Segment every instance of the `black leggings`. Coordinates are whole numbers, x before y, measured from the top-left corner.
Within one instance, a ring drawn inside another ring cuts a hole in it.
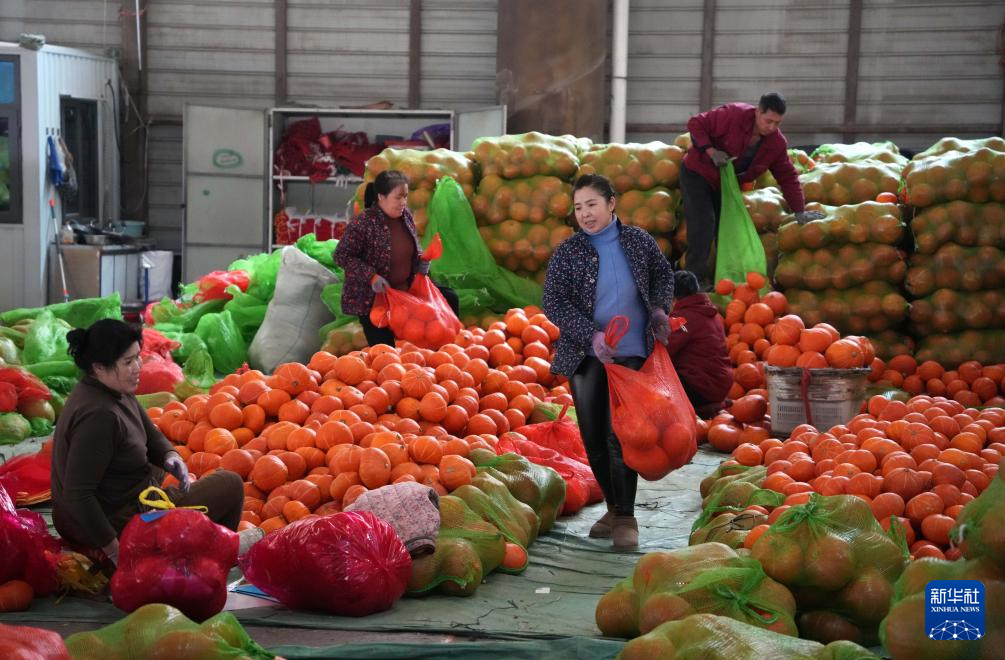
[[[634,516],[634,506],[637,487],[638,474],[624,464],[620,442],[612,431],[607,375],[603,363],[594,357],[587,355],[569,381],[582,437],[591,468],[604,494],[606,503],[617,515]],[[645,361],[642,357],[615,358],[616,363],[638,371]]]
[[[369,314],[358,316],[368,345],[373,346],[379,344],[385,344],[391,346],[395,346],[395,338],[393,333],[389,327],[381,328],[376,327],[370,320]],[[459,299],[455,291],[451,288],[439,285],[434,282],[448,304],[455,314],[459,316]]]

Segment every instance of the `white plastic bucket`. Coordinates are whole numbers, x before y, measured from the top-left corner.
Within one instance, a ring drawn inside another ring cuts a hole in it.
[[[770,408],[772,432],[787,436],[797,425],[809,423],[824,432],[833,426],[846,423],[859,413],[866,391],[869,369],[835,369],[829,368],[805,370],[797,367],[787,368],[767,366],[765,372]]]

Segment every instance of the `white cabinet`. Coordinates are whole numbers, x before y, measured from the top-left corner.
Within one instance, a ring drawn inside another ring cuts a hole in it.
[[[372,110],[300,108],[275,108],[265,111],[193,105],[185,106],[183,133],[184,220],[183,233],[183,281],[192,281],[212,270],[224,269],[234,259],[278,247],[273,230],[273,217],[282,208],[293,207],[311,217],[347,219],[352,210],[351,202],[362,179],[354,175],[339,175],[314,184],[305,176],[286,176],[276,167],[275,154],[286,128],[294,122],[317,117],[323,134],[337,130],[366,133],[369,143],[378,143],[389,137],[408,139],[416,130],[440,123],[450,126],[450,149],[467,150],[477,137],[505,134],[506,108],[502,106],[462,112],[447,110]]]

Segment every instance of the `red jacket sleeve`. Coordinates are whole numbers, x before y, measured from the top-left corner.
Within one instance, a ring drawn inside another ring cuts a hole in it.
[[[805,198],[798,178],[798,174],[789,157],[787,149],[783,148],[780,154],[769,167],[774,177],[778,183],[785,199],[793,213],[798,213],[805,210]]]
[[[731,122],[735,120],[732,105],[723,105],[708,111],[692,116],[689,120],[687,126],[693,144],[696,150],[706,156],[705,151],[709,146],[721,148],[714,144],[714,139],[724,134]],[[734,156],[739,154],[729,154]]]

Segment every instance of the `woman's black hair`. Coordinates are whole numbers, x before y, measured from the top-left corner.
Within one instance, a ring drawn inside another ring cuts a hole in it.
[[[674,298],[679,299],[696,294],[699,290],[699,285],[697,277],[693,272],[686,270],[680,270],[675,272],[674,277]]]
[[[396,170],[385,170],[378,174],[373,182],[367,184],[364,190],[364,208],[370,208],[376,205],[378,201],[378,195],[388,195],[402,184],[408,186],[409,182],[407,177],[400,171]]]
[[[573,189],[573,194],[578,190],[589,187],[592,188],[609,202],[615,198],[616,194],[609,179],[603,176],[596,174],[581,175],[575,182]]]
[[[142,332],[140,328],[115,319],[102,319],[85,328],[74,329],[67,334],[68,351],[77,366],[88,374],[96,364],[111,368],[128,350],[135,343],[142,345]]]

